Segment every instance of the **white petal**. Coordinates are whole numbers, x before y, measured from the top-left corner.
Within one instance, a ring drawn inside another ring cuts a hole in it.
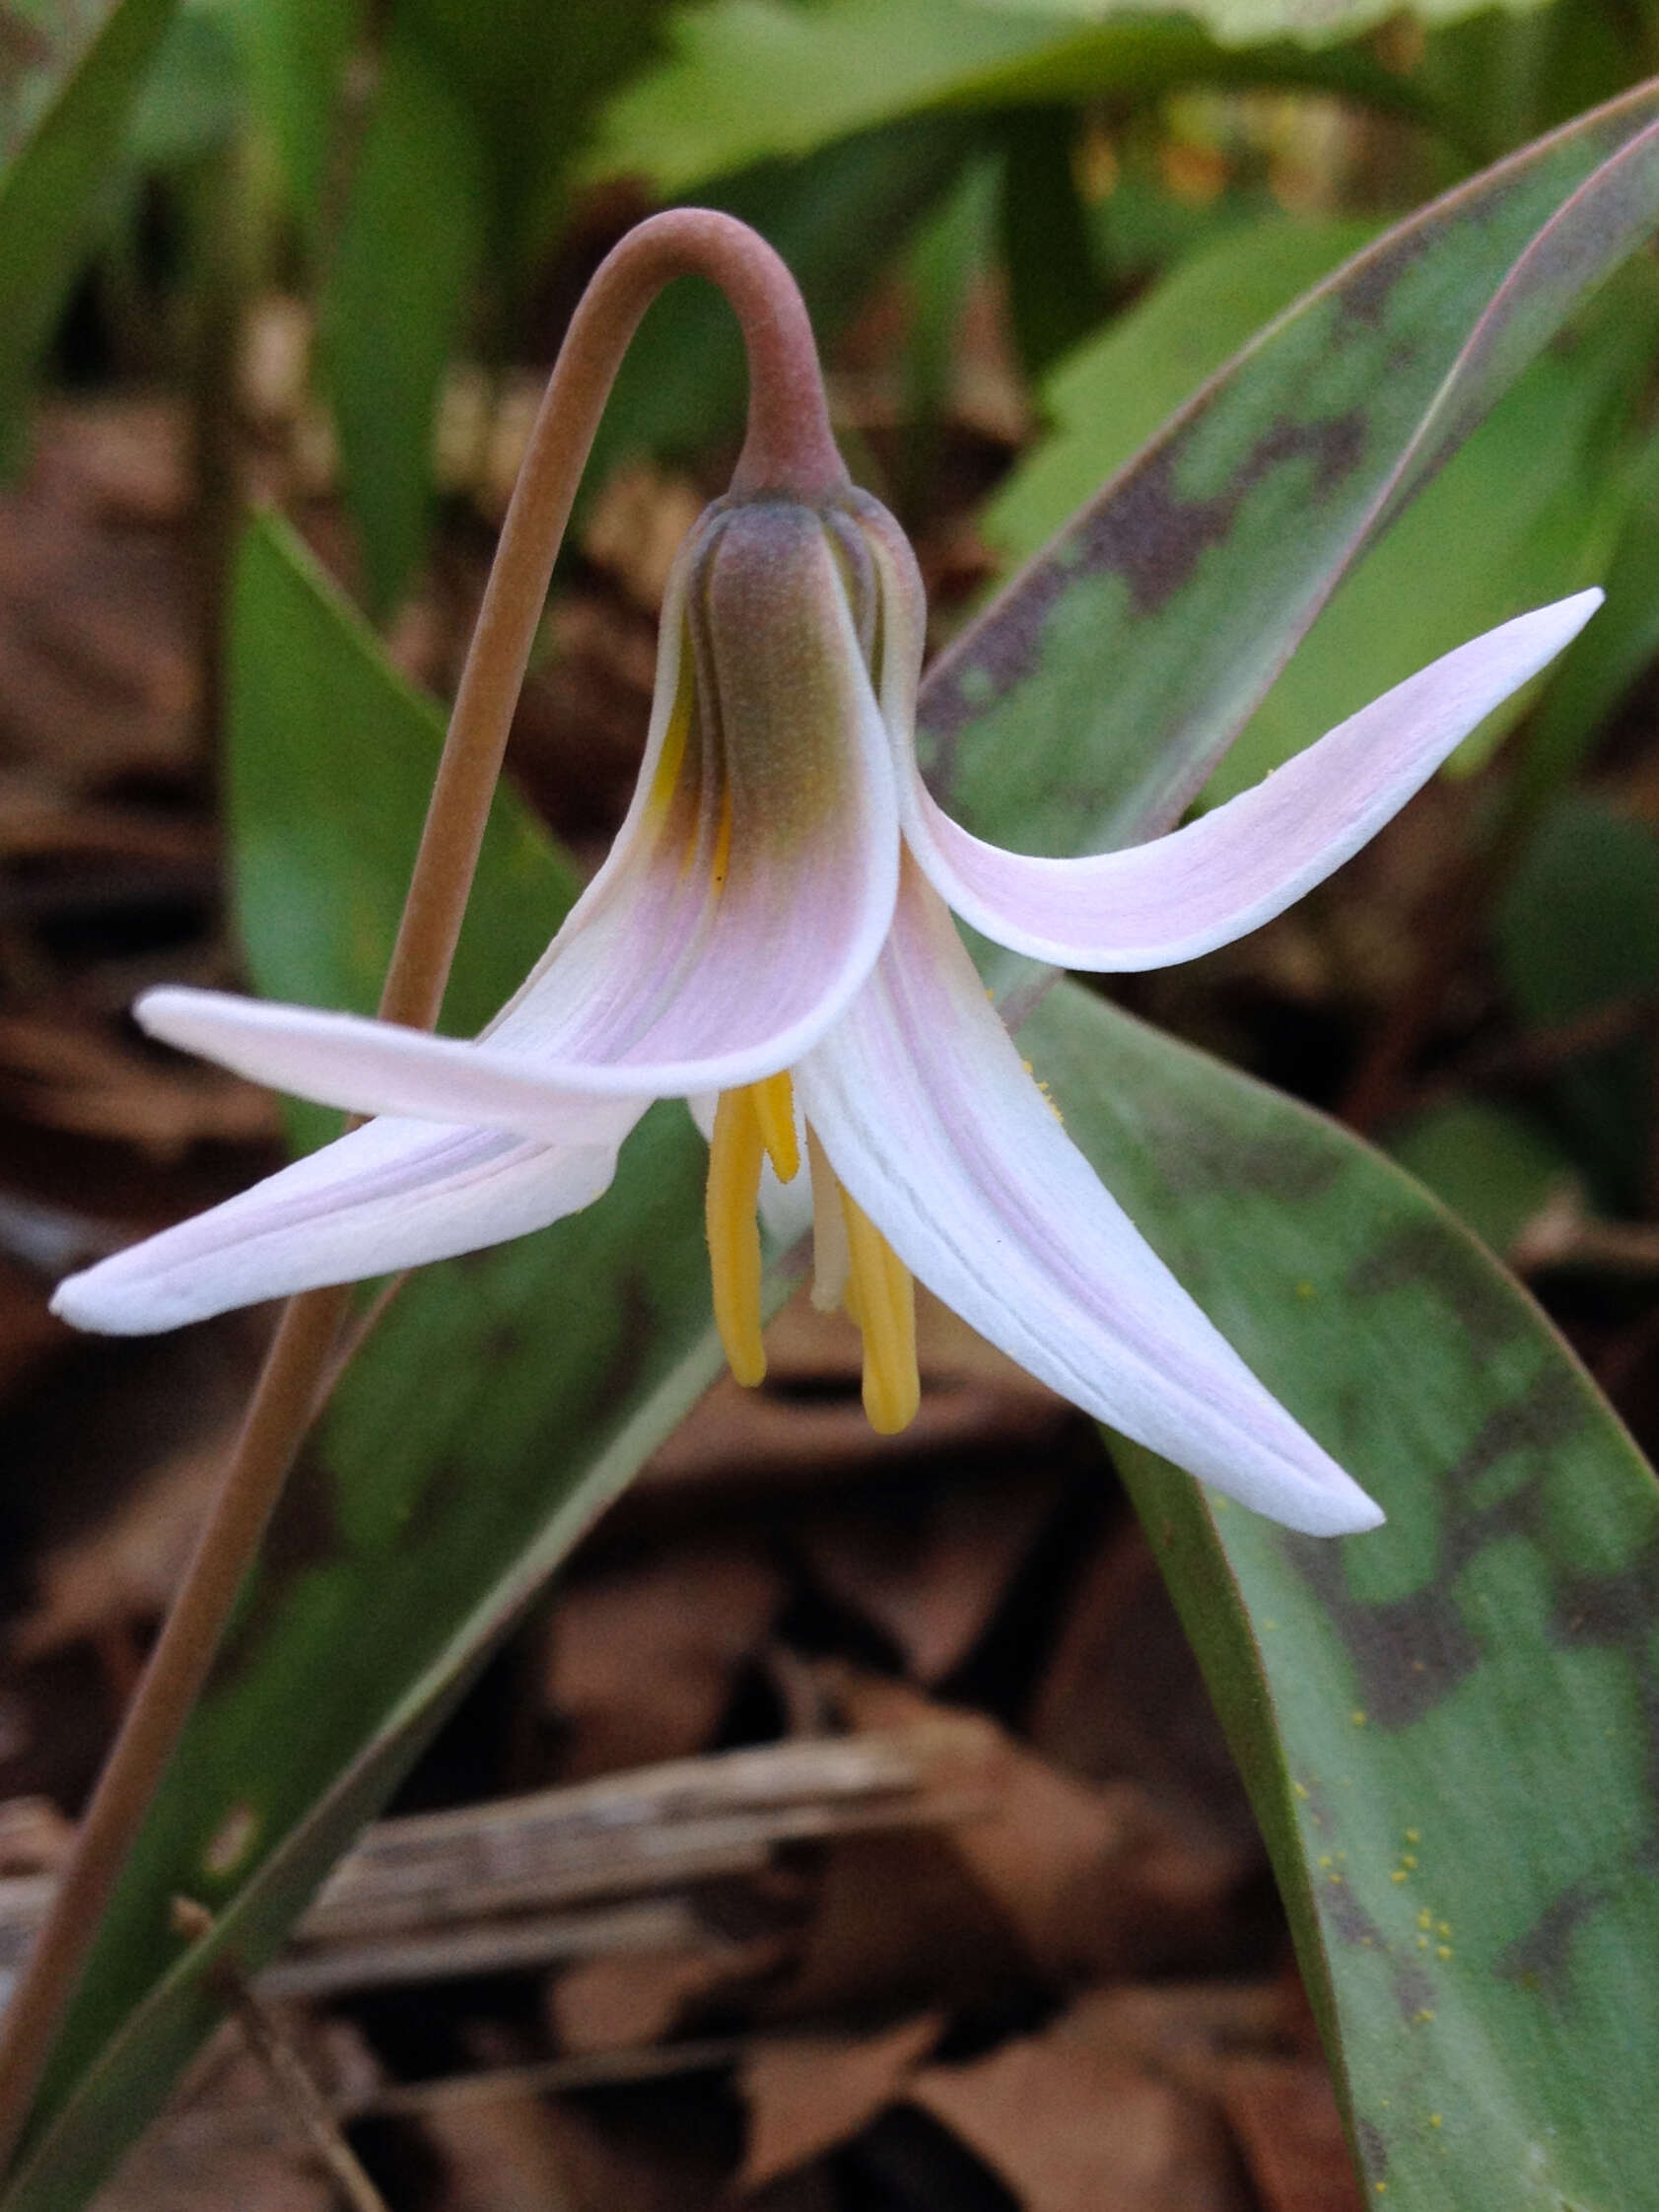
[[[148,1334],[295,1291],[363,1279],[465,1252],[529,1232],[590,1205],[613,1179],[618,1144],[635,1116],[627,1111],[613,1122],[610,1142],[577,1147],[542,1146],[487,1130],[435,1130],[430,1123],[383,1119],[351,1133],[214,1209],[137,1244],[59,1283],[51,1309],[76,1327],[115,1334]]]
[[[890,920],[899,863],[897,796],[889,745],[825,528],[809,511],[787,503],[729,510],[723,536],[664,610],[664,652],[651,744],[633,806],[611,856],[525,985],[484,1035],[495,1046],[533,1053],[550,1083],[611,1095],[684,1095],[732,1087],[789,1067],[852,998],[874,961]],[[693,727],[665,820],[660,779],[677,681],[688,643],[696,659]]]
[[[1601,602],[1600,590],[1589,590],[1506,623],[1452,652],[1376,700],[1248,791],[1184,827],[1139,847],[1075,860],[1011,854],[973,837],[942,814],[910,765],[903,805],[906,839],[936,889],[965,920],[1002,945],[1071,968],[1128,972],[1185,960],[1230,941],[1279,913],[1357,851],[1415,794],[1465,736],[1569,643]]]
[[[141,996],[132,1011],[148,1034],[278,1089],[349,1112],[514,1132],[546,1143],[603,1142],[617,1122],[618,1096],[556,1087],[529,1055],[362,1017],[177,986],[161,986]],[[628,1080],[618,1085],[622,1100],[642,1106],[653,1094]]]
[[[907,866],[892,938],[866,990],[795,1074],[802,1104],[838,1174],[912,1271],[974,1327],[1077,1405],[1242,1502],[1305,1532],[1332,1535],[1375,1526],[1379,1509],[1266,1390],[1144,1241],[1070,1140],[1022,1065],[936,895]]]
[[[617,1102],[730,1088],[789,1067],[839,1013],[868,974],[888,926],[897,879],[899,830],[891,751],[823,525],[809,510],[787,505],[726,513],[722,537],[702,544],[689,594],[684,569],[668,600],[652,733],[634,801],[611,854],[531,976],[474,1045],[356,1017],[175,988],[148,993],[136,1010],[150,1033],[294,1094],[354,1113],[408,1116],[581,1144],[606,1133]]]

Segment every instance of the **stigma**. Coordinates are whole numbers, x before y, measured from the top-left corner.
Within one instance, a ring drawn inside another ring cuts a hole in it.
[[[744,1387],[758,1386],[766,1372],[761,1314],[762,1260],[757,1212],[763,1165],[768,1159],[781,1182],[792,1182],[801,1169],[800,1146],[790,1074],[784,1072],[721,1093],[712,1138],[705,1207],[716,1323],[731,1374]],[[814,1133],[807,1127],[805,1137],[813,1204],[814,1247],[813,1303],[824,1311],[842,1305],[860,1331],[863,1345],[863,1402],[868,1422],[879,1434],[898,1434],[915,1418],[920,1403],[913,1278],[880,1231],[839,1182]]]

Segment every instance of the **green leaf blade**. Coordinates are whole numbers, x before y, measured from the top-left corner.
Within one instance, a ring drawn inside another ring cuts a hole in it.
[[[1098,850],[1166,826],[1201,788],[1352,562],[1432,474],[1574,308],[1659,219],[1659,95],[1645,89],[1515,157],[1389,234],[1268,329],[1138,456],[946,653],[925,683],[919,725],[935,791],[971,827],[1031,851]]]
[[[22,449],[23,421],[31,380],[73,283],[100,188],[120,147],[151,64],[174,14],[175,0],[77,0],[36,32],[26,18],[20,29],[32,57],[0,90],[0,476],[17,463]]]
[[[1659,1841],[1651,1720],[1659,1616],[1659,1488],[1606,1404],[1522,1291],[1449,1215],[1396,1168],[1335,1125],[1065,986],[1021,1032],[1072,1134],[1141,1226],[1260,1374],[1388,1510],[1386,1529],[1334,1544],[1299,1538],[1212,1497],[1142,1451],[1114,1445],[1251,1785],[1350,2113],[1368,2190],[1409,2208],[1648,2204],[1647,2113],[1610,2087],[1659,2051],[1659,1916],[1652,1911],[1650,1857]]]

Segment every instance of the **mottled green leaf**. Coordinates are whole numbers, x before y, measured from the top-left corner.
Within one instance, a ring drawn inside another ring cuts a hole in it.
[[[1411,85],[1358,50],[1316,53],[1296,43],[1228,50],[1193,17],[1141,13],[1089,25],[1045,8],[1007,10],[964,0],[826,0],[807,8],[780,0],[714,0],[714,4],[681,8],[671,21],[672,57],[629,86],[613,103],[597,138],[592,173],[643,172],[668,191],[761,160],[798,156],[859,130],[933,110],[1026,107],[1108,95],[1146,97],[1181,81],[1302,84],[1338,91],[1397,111],[1421,111]]]
[[[1640,2089],[1659,2060],[1659,1912],[1654,1912],[1656,1664],[1659,1660],[1659,1494],[1649,1472],[1580,1368],[1514,1281],[1411,1179],[1338,1127],[1066,985],[1021,1033],[1071,1133],[1145,1232],[1263,1377],[1389,1512],[1384,1530],[1337,1542],[1298,1537],[1219,1499],[1141,1451],[1119,1446],[1125,1472],[1249,1781],[1351,2123],[1368,2198],[1408,2212],[1632,2212],[1655,2203],[1651,2108]]]
[[[0,474],[19,458],[24,406],[39,358],[78,272],[101,188],[116,156],[150,65],[174,13],[174,0],[74,0],[57,8],[0,8]]]
[[[265,994],[359,1012],[374,1012],[395,938],[412,854],[411,827],[422,821],[444,722],[432,699],[405,682],[373,650],[358,619],[284,525],[263,520],[248,527],[241,551],[233,594],[228,800],[237,910],[243,926],[250,979]],[[471,1035],[491,1016],[542,952],[575,895],[577,879],[510,789],[497,794],[439,1025],[451,1034]],[[309,1146],[337,1133],[338,1114],[294,1100],[289,1119]],[[376,803],[365,806],[365,774],[371,776]]]
[[[1023,456],[986,510],[983,526],[992,544],[1011,563],[1033,558],[1098,486],[1109,481],[1164,424],[1169,415],[1270,321],[1369,242],[1377,227],[1357,219],[1296,222],[1278,214],[1250,227],[1239,227],[1185,258],[1135,307],[1070,353],[1040,384],[1040,401],[1051,432]]]
[[[657,1107],[627,1143],[614,1189],[593,1209],[537,1236],[416,1274],[349,1370],[276,1515],[244,1611],[190,1726],[121,1884],[53,2062],[33,2150],[3,2197],[8,2212],[73,2207],[151,2113],[219,2008],[208,1946],[187,1954],[170,1931],[167,1901],[179,1891],[226,1909],[219,1936],[247,1968],[266,1956],[330,1863],[412,1761],[494,1637],[581,1531],[712,1379],[718,1365],[700,1222],[705,1151],[682,1106]],[[321,1003],[372,1001],[441,741],[433,712],[396,677],[283,528],[261,525],[244,546],[232,657],[235,817],[245,839],[238,911],[264,991]],[[508,997],[571,894],[570,870],[517,806],[499,802],[446,1012],[469,1020]],[[248,1846],[235,1865],[210,1871],[210,1846],[237,1815]]]
[[[1659,331],[1659,273],[1641,261],[1627,266],[1573,331],[1537,360],[1409,511],[1361,560],[1312,626],[1296,655],[1210,779],[1206,798],[1220,800],[1255,782],[1332,726],[1435,657],[1489,627],[1597,582],[1606,572],[1634,490],[1634,431]],[[1536,685],[1506,703],[1460,749],[1453,768],[1474,769],[1541,688]]]
[[[975,829],[1037,852],[1107,846],[1170,822],[1210,774],[1354,559],[1415,495],[1596,285],[1646,236],[1659,216],[1659,94],[1647,87],[1490,171],[1395,229],[1279,319],[1188,405],[947,653],[928,680],[921,711],[923,741],[939,795]]]
[[[443,373],[460,329],[468,287],[476,274],[485,231],[484,154],[472,115],[413,39],[393,36],[384,50],[376,102],[360,145],[323,309],[326,372],[338,422],[346,493],[360,531],[368,599],[380,618],[397,606],[424,547],[432,492],[434,421]]]

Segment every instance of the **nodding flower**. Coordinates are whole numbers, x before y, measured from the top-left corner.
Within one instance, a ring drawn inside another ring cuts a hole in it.
[[[1261,784],[1183,827],[1135,848],[1074,860],[1023,856],[981,842],[940,812],[920,780],[913,745],[925,604],[909,544],[877,502],[844,483],[813,497],[772,491],[717,501],[688,536],[665,598],[651,732],[633,800],[609,856],[519,991],[475,1041],[173,986],[150,991],[135,1009],[148,1032],[261,1081],[374,1119],[248,1191],[63,1281],[54,1310],[85,1329],[148,1333],[281,1293],[382,1274],[523,1234],[591,1204],[613,1179],[621,1141],[654,1098],[685,1097],[711,1141],[706,1212],[716,1317],[733,1373],[751,1385],[764,1375],[758,1211],[785,1185],[809,1186],[819,1302],[843,1302],[864,1335],[865,1410],[878,1430],[901,1430],[918,1409],[914,1279],[1073,1403],[1245,1504],[1313,1534],[1358,1531],[1382,1520],[1377,1506],[1269,1393],[1141,1237],[1063,1128],[988,999],[950,914],[1001,943],[1068,968],[1112,971],[1159,967],[1218,947],[1278,914],[1369,840],[1490,710],[1560,652],[1600,603],[1593,590],[1518,618],[1452,652],[1327,733]]]

